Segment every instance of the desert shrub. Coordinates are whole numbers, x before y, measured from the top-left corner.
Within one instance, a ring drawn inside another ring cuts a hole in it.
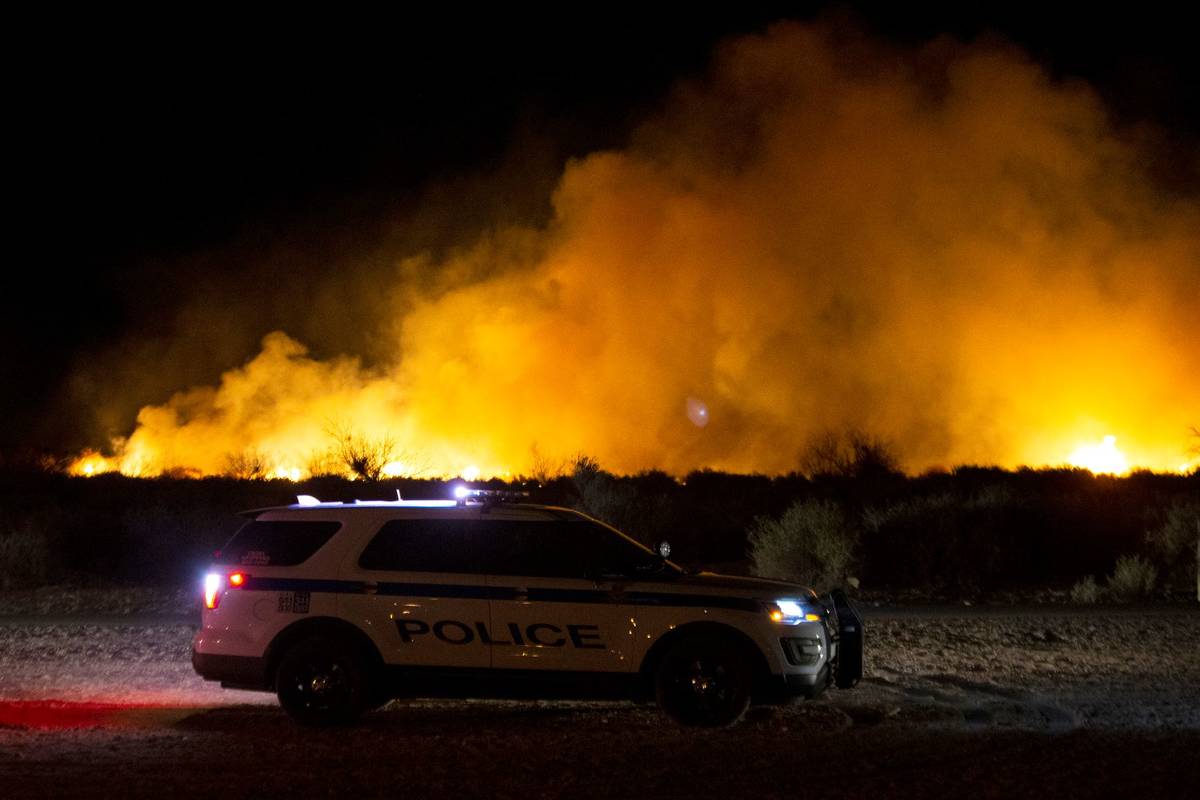
[[[631,477],[617,477],[601,469],[596,460],[585,456],[576,457],[572,473],[572,480],[579,498],[578,510],[605,522],[647,545],[668,538],[675,512],[671,494],[676,488],[675,481],[664,473],[648,472]]]
[[[1005,486],[985,485],[970,494],[943,492],[912,497],[881,506],[870,506],[863,511],[864,578],[872,585],[971,595],[999,583],[1012,582],[1024,576],[1037,580],[1029,565],[1040,563],[1022,537],[1025,507]]]
[[[345,428],[330,427],[326,433],[335,441],[331,449],[337,460],[348,473],[362,480],[374,482],[379,480],[385,467],[397,457],[397,447],[395,439],[389,435],[370,437]]]
[[[1181,585],[1191,563],[1186,545],[1186,509],[1200,507],[1200,470],[1188,475],[1137,473],[1118,478],[1074,470],[1019,470],[973,467],[877,481],[838,477],[810,480],[797,473],[782,476],[738,475],[699,470],[679,481],[659,473],[614,477],[590,461],[544,483],[515,487],[531,491],[534,502],[577,507],[647,542],[669,538],[681,563],[735,572],[750,571],[748,534],[759,517],[778,518],[799,500],[821,499],[837,503],[861,534],[853,571],[874,591],[930,590],[946,595],[1049,586],[1068,587],[1088,574],[1095,575],[1101,591],[1119,555],[1141,553],[1158,568],[1158,585]],[[392,478],[373,484],[348,479],[346,467],[329,451],[299,465],[313,476],[296,483],[280,480],[129,478],[116,473],[84,478],[30,468],[4,470],[0,452],[0,536],[26,528],[43,533],[49,552],[47,582],[162,582],[192,578],[194,569],[239,525],[238,510],[293,502],[296,494],[312,494],[329,501],[391,497],[398,488],[406,498],[447,497],[450,487],[439,479]]]
[[[859,430],[852,429],[844,432],[825,431],[811,438],[801,457],[801,468],[809,477],[870,478],[882,475],[896,475],[900,473],[900,464],[890,443],[884,439]]]
[[[825,500],[803,500],[795,503],[778,518],[758,517],[748,533],[753,572],[757,575],[784,579],[809,585],[820,590],[831,588],[844,580],[849,571],[858,537],[857,530],[838,504]]]
[[[874,585],[930,588],[939,583],[944,572],[943,564],[960,527],[955,517],[956,498],[947,492],[911,498],[880,507],[869,507],[862,512],[867,550],[866,578]]]
[[[265,455],[256,449],[251,448],[243,451],[227,454],[223,473],[225,477],[240,480],[263,480],[268,477],[269,467]]]
[[[1161,523],[1147,533],[1147,541],[1162,569],[1164,584],[1169,588],[1181,589],[1188,588],[1200,567],[1197,561],[1200,545],[1200,505],[1188,503],[1175,503],[1167,508]]]
[[[583,456],[576,459],[572,474],[572,478],[579,495],[579,508],[586,513],[624,531],[631,516],[631,510],[636,497],[636,491],[633,486],[620,481],[613,475],[601,469],[597,461],[589,457]]]
[[[1117,601],[1128,602],[1148,597],[1152,592],[1157,580],[1157,570],[1150,561],[1140,556],[1122,556],[1117,561],[1114,572],[1108,580],[1108,589]]]
[[[1091,605],[1100,601],[1102,590],[1093,576],[1088,575],[1073,585],[1070,591],[1070,598],[1072,603],[1084,605]]]
[[[535,441],[530,448],[530,466],[527,478],[542,486],[547,484],[569,472],[572,467],[571,462],[553,459],[541,451],[538,445]]]
[[[335,478],[340,480],[345,477],[346,467],[339,454],[335,448],[317,449],[310,452],[304,464],[304,469],[310,477],[317,479],[324,479]]]
[[[46,534],[27,525],[0,532],[0,588],[7,589],[33,588],[45,584],[49,569],[50,550]]]

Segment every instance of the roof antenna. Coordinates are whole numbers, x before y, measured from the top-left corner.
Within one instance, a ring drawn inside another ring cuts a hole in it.
[[[397,502],[402,502],[402,500],[401,493],[399,487],[398,489],[397,487],[396,492],[397,497],[396,498]]]

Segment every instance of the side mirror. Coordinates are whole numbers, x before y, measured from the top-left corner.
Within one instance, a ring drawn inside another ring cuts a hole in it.
[[[643,575],[652,575],[662,573],[666,568],[666,562],[671,552],[671,547],[669,543],[665,541],[660,541],[654,545],[654,554],[652,558],[644,564],[639,564],[636,568],[637,573]]]

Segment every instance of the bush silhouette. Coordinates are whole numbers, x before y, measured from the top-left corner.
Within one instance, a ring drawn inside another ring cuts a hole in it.
[[[1108,588],[1115,600],[1127,602],[1148,598],[1153,591],[1157,580],[1157,570],[1150,561],[1139,556],[1123,556],[1118,559],[1113,575],[1108,579]]]
[[[857,532],[840,507],[831,501],[819,500],[803,500],[792,505],[779,518],[761,517],[756,520],[748,535],[754,574],[759,576],[777,578],[805,584],[822,592],[843,583],[849,572],[857,539]]]

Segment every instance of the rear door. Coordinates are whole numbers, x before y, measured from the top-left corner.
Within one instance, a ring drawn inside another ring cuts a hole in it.
[[[488,668],[492,660],[486,637],[490,611],[486,581],[489,557],[487,545],[471,522],[478,517],[478,509],[466,508],[442,511],[436,519],[414,515],[398,516],[383,523],[344,573],[362,581],[364,593],[347,597],[342,613],[370,635],[388,664],[431,667]]]

